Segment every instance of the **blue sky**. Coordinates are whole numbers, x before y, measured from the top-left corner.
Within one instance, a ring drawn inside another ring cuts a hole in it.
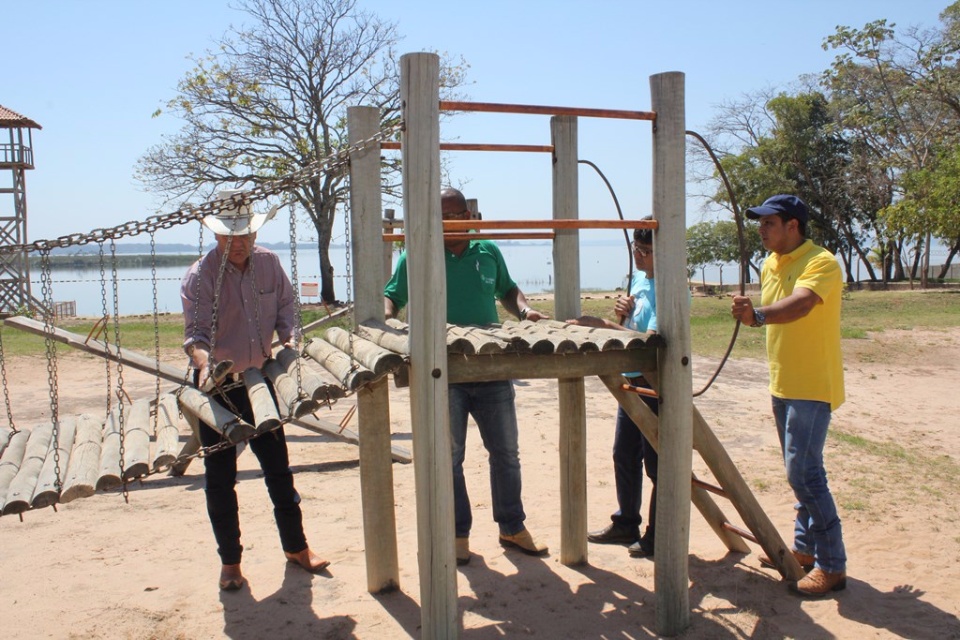
[[[403,53],[430,49],[464,57],[470,66],[466,93],[475,101],[646,110],[650,109],[649,76],[666,70],[686,73],[687,127],[702,131],[720,103],[760,89],[787,86],[802,74],[824,71],[835,56],[820,45],[840,25],[859,27],[881,17],[900,26],[935,27],[946,1],[904,0],[759,0],[644,2],[640,0],[433,2],[422,0],[359,0],[359,6],[397,24]],[[113,0],[35,0],[29,3],[5,0],[0,15],[5,53],[0,90],[0,104],[39,122],[44,128],[34,134],[36,169],[27,173],[28,231],[30,241],[142,219],[159,212],[156,197],[142,191],[132,177],[135,161],[164,134],[177,130],[180,123],[169,117],[151,118],[151,114],[174,94],[177,81],[191,68],[187,55],[206,52],[231,24],[242,24],[245,16],[221,0],[145,2]],[[457,153],[450,156],[454,178],[465,182],[466,196],[478,198],[485,219],[544,218],[550,215],[550,164],[547,154]],[[580,157],[596,163],[612,182],[626,215],[636,217],[650,213],[650,123],[581,119],[579,125]],[[471,113],[443,124],[440,139],[473,142],[549,144],[549,117]],[[581,218],[609,218],[617,215],[607,191],[593,171],[585,167],[580,172]],[[194,225],[158,234],[158,242],[197,242]],[[288,231],[276,222],[261,231],[261,240],[283,240]],[[691,223],[701,219],[701,203],[691,196],[686,214]],[[12,201],[1,200],[0,212],[12,211]]]

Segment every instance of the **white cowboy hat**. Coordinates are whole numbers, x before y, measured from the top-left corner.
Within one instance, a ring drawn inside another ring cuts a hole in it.
[[[279,207],[275,206],[265,213],[254,213],[248,204],[244,203],[238,207],[222,209],[218,214],[205,216],[202,223],[218,235],[235,236],[247,235],[255,233],[262,227],[264,223],[273,218]],[[222,201],[231,199],[235,194],[242,193],[242,190],[223,190],[218,193],[217,199]]]

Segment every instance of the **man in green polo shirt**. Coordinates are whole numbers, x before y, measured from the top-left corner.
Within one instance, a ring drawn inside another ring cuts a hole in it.
[[[747,326],[765,327],[773,411],[784,458],[788,480],[797,500],[793,553],[803,568],[814,567],[805,577],[789,586],[801,595],[818,597],[846,588],[846,557],[840,521],[824,468],[823,451],[832,412],[845,400],[840,337],[842,274],[835,256],[805,237],[809,211],[801,199],[791,195],[777,195],[746,211],[747,218],[759,221],[759,231],[763,245],[770,253],[763,265],[761,275],[761,306],[755,308],[748,296],[733,296],[732,315]],[[762,557],[760,563],[773,567],[771,559]]]
[[[531,555],[545,555],[549,549],[534,538],[524,525],[525,516],[521,498],[521,477],[518,447],[518,430],[513,383],[508,381],[450,384],[449,389],[450,418],[455,511],[456,556],[458,566],[470,561],[469,536],[472,525],[472,514],[463,471],[468,416],[473,416],[489,455],[493,516],[499,527],[501,545],[513,547]],[[523,293],[512,279],[499,248],[492,242],[484,240],[444,240],[447,290],[447,322],[460,325],[484,325],[499,322],[496,301],[500,301],[507,311],[523,320],[537,321],[548,316],[530,307]],[[407,256],[405,252],[399,256],[393,275],[384,290],[385,316],[394,318],[408,302]],[[445,188],[441,193],[441,209],[444,220],[462,220],[471,217],[464,196],[457,189]]]

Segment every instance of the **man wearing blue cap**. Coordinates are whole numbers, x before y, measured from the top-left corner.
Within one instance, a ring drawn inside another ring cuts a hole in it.
[[[761,305],[755,308],[749,296],[733,296],[732,315],[747,326],[765,327],[773,410],[788,478],[797,500],[793,554],[804,569],[812,568],[804,578],[790,585],[793,590],[804,596],[819,597],[846,588],[846,558],[839,515],[828,486],[823,461],[823,451],[831,414],[845,400],[840,339],[841,271],[834,255],[805,237],[809,211],[801,199],[791,195],[777,195],[746,211],[746,217],[759,221],[759,233],[764,247],[771,253],[764,261],[761,274]],[[769,558],[761,557],[761,565],[776,566]]]

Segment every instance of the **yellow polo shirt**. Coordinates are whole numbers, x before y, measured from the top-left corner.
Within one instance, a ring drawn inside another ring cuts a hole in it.
[[[766,325],[766,337],[770,374],[770,393],[778,398],[828,402],[834,411],[845,401],[840,335],[841,296],[843,287],[841,269],[834,255],[808,239],[794,251],[783,255],[771,253],[764,262],[761,274],[761,306],[769,305],[790,295],[796,287],[809,288],[822,299],[804,318],[788,323]]]

